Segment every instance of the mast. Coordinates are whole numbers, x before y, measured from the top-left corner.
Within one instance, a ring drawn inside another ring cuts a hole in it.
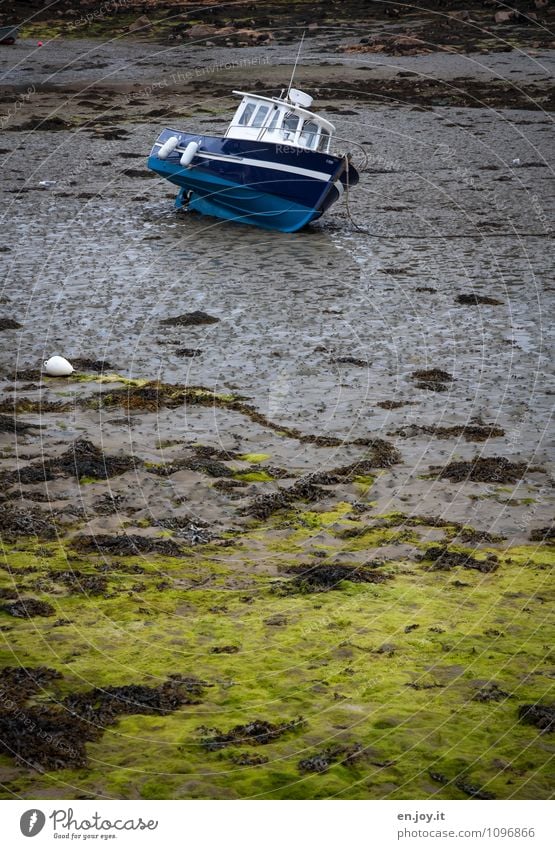
[[[296,59],[287,91],[287,98],[289,98],[289,95],[294,79],[298,62],[300,57],[306,31],[303,32],[297,53]]]

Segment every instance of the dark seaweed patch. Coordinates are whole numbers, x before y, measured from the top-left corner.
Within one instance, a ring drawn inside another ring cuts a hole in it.
[[[2,317],[0,317],[0,331],[15,329],[19,329],[23,326],[21,324],[13,319]]]
[[[543,732],[553,732],[555,729],[555,706],[551,705],[531,704],[527,704],[520,707],[518,713],[519,719],[524,723],[533,725]]]
[[[118,687],[96,688],[91,691],[68,695],[62,703],[34,706],[24,706],[26,701],[45,684],[61,676],[56,672],[42,668],[17,670],[13,668],[6,668],[0,677],[0,693],[7,696],[0,701],[0,750],[13,757],[23,765],[42,770],[83,767],[87,765],[86,743],[100,739],[106,727],[113,724],[120,717],[127,714],[144,714],[165,715],[186,704],[197,704],[204,692],[204,683],[195,678],[175,675],[159,686],[129,685]]]
[[[530,532],[529,539],[536,542],[553,541],[555,538],[555,524],[541,528],[535,529]]]
[[[77,371],[86,371],[98,373],[114,371],[115,367],[109,362],[105,360],[97,360],[86,357],[80,357],[76,358],[72,358],[72,364]]]
[[[55,608],[49,603],[45,601],[33,598],[21,598],[16,601],[5,604],[2,608],[5,612],[17,618],[49,617],[55,615]]]
[[[354,583],[382,583],[388,580],[388,576],[365,566],[337,564],[300,564],[286,567],[282,570],[285,574],[295,576],[290,580],[277,584],[274,590],[280,594],[298,594],[321,592],[339,589],[341,582],[346,581]]]
[[[160,324],[171,326],[193,326],[213,324],[219,322],[220,319],[201,311],[193,311],[193,312],[171,317],[161,320]]]
[[[427,434],[435,436],[440,439],[457,438],[461,436],[467,441],[483,442],[490,438],[501,437],[505,435],[505,431],[493,423],[489,424],[476,424],[456,425],[448,427],[437,425],[410,425],[402,427],[392,433],[403,438],[408,438],[416,436],[420,434]]]
[[[345,765],[352,765],[361,757],[364,750],[361,744],[354,744],[347,746],[336,744],[327,747],[323,750],[307,758],[301,760],[298,765],[299,771],[305,773],[324,773],[334,764],[340,762]]]
[[[489,800],[497,798],[492,792],[485,790],[478,785],[476,785],[471,782],[465,777],[458,777],[454,783],[456,787],[470,797],[475,799],[484,800]]]
[[[499,566],[499,561],[496,555],[490,553],[485,560],[478,560],[471,555],[463,552],[453,551],[445,547],[439,546],[432,546],[417,558],[422,561],[433,561],[433,567],[431,567],[433,571],[449,571],[453,568],[462,567],[479,571],[486,574],[496,571]]]
[[[95,535],[82,535],[74,538],[71,543],[73,548],[81,552],[96,552],[100,554],[109,554],[119,556],[135,556],[147,553],[170,557],[181,557],[186,555],[184,549],[171,539],[163,538],[156,538],[137,535],[125,535],[115,536],[99,534]]]
[[[25,433],[33,429],[39,429],[42,425],[30,424],[18,421],[12,417],[4,415],[0,415],[0,432],[13,433]]]
[[[417,381],[417,388],[426,389],[432,391],[442,392],[447,390],[446,382],[453,382],[453,376],[449,373],[438,368],[431,369],[423,369],[415,371],[410,376]]]
[[[45,539],[54,539],[57,534],[57,525],[48,514],[41,512],[38,508],[26,509],[19,508],[15,509],[9,506],[4,506],[0,512],[0,538],[6,540],[12,540],[20,536],[35,536]]]
[[[509,697],[509,694],[501,689],[494,681],[480,688],[473,697],[474,701],[485,703],[502,701]]]
[[[25,484],[51,480],[58,476],[73,476],[79,479],[86,477],[97,479],[105,479],[123,474],[127,471],[136,467],[140,462],[137,458],[125,455],[111,456],[105,454],[88,440],[82,439],[76,441],[71,448],[57,458],[44,458],[42,462],[10,472],[4,474],[2,478],[5,483],[16,483]]]
[[[464,305],[478,305],[482,304],[487,305],[502,305],[503,302],[491,297],[477,295],[473,293],[464,293],[458,295],[456,299],[457,302]]]
[[[216,728],[201,728],[200,730],[203,734],[201,741],[202,746],[209,751],[216,751],[231,745],[266,745],[290,732],[302,729],[306,724],[302,716],[294,720],[277,723],[272,723],[266,720],[256,719],[243,725],[237,725],[226,733]]]
[[[454,461],[442,468],[439,473],[439,478],[447,478],[454,482],[462,482],[467,480],[479,482],[506,483],[515,483],[523,477],[529,467],[526,463],[520,462],[514,463],[503,457],[489,457],[485,458],[478,456],[469,461]]]

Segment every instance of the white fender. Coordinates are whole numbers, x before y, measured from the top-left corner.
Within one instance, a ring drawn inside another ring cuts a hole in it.
[[[197,152],[199,148],[199,144],[196,142],[190,142],[185,149],[180,159],[181,166],[186,167],[190,165]]]
[[[70,376],[74,371],[74,369],[70,362],[61,356],[53,356],[44,362],[44,369],[47,374],[51,376]]]
[[[179,143],[179,138],[175,136],[172,136],[163,144],[159,150],[157,155],[159,159],[165,160],[173,151]]]

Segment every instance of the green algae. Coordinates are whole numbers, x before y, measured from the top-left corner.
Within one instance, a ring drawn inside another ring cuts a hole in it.
[[[270,459],[271,455],[266,453],[247,453],[240,456],[239,459],[249,463],[255,464],[259,464],[269,459]]]
[[[65,675],[56,685],[57,698],[99,686],[163,682],[172,674],[193,673],[208,684],[200,705],[165,716],[125,716],[88,747],[89,767],[38,774],[14,765],[6,755],[0,759],[11,775],[4,792],[30,798],[63,796],[68,784],[88,795],[151,798],[466,798],[461,776],[501,798],[548,798],[550,791],[548,753],[537,730],[516,720],[519,704],[549,699],[552,636],[547,617],[550,596],[547,567],[553,563],[553,547],[532,545],[503,549],[487,546],[501,561],[495,574],[465,573],[468,587],[455,586],[452,573],[427,572],[410,561],[396,563],[394,580],[378,585],[344,583],[335,593],[281,597],[270,592],[276,578],[254,572],[247,545],[256,538],[272,548],[277,523],[239,533],[230,549],[206,545],[189,560],[164,557],[77,557],[61,542],[39,543],[23,539],[16,546],[4,546],[0,587],[20,586],[27,596],[36,580],[51,581],[54,590],[32,594],[54,604],[61,626],[53,619],[17,620],[0,611],[3,642],[2,665],[48,666]],[[202,726],[230,728],[257,719],[279,724],[301,715],[305,718],[306,728],[260,747],[268,761],[240,767],[233,761],[241,748],[209,753],[202,746]],[[286,535],[310,537],[314,531],[340,523],[361,526],[347,518],[353,506],[342,502],[328,512],[305,511]],[[56,577],[69,568],[93,575],[107,567],[108,597],[71,593]],[[362,747],[356,761],[334,763],[323,773],[303,773],[298,764],[331,744]],[[487,681],[495,681],[509,697],[497,702],[476,702],[474,694]],[[396,534],[399,528],[370,528],[370,534],[340,541],[341,547]],[[211,648],[224,645],[239,646],[236,654],[212,653]]]
[[[248,482],[265,482],[274,480],[273,475],[263,469],[257,469],[255,470],[251,470],[237,471],[233,473],[233,477],[237,480]]]

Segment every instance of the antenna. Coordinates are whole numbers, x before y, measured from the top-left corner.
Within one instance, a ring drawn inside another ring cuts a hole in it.
[[[296,58],[294,66],[288,88],[287,93],[287,97],[289,97],[289,93],[291,89],[296,71],[297,66],[301,52],[303,44],[306,31],[303,31]]]

